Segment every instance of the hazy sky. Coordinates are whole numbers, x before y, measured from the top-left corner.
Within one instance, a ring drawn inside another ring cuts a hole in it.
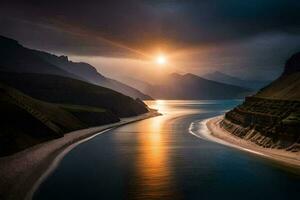
[[[11,0],[6,2],[2,0],[0,4],[0,34],[9,37],[19,40],[21,44],[33,48],[49,51],[53,53],[69,55],[72,59],[90,62],[101,72],[109,76],[134,76],[147,79],[162,73],[177,72],[191,72],[197,74],[217,70],[245,77],[271,79],[279,74],[286,59],[293,53],[300,50],[300,0],[176,0],[117,0],[102,1],[96,0],[74,1],[45,1],[31,0],[17,1]],[[153,61],[153,57],[161,53],[165,54],[168,59],[168,65],[164,67],[158,66]]]

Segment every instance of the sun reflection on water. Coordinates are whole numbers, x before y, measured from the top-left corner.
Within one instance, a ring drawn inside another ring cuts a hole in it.
[[[168,107],[165,101],[166,100],[157,100],[153,101],[147,101],[145,102],[150,108],[158,110],[158,112],[162,113],[163,115],[168,109]]]
[[[135,190],[133,199],[161,199],[169,196],[174,193],[171,180],[172,178],[169,159],[169,151],[167,143],[169,142],[169,138],[168,134],[164,134],[164,123],[166,119],[164,116],[159,116],[143,122],[139,127],[141,130],[141,134],[139,134],[137,139],[138,147],[137,151],[136,170]],[[164,101],[155,101],[151,107],[160,111],[160,112],[164,112],[166,108]]]

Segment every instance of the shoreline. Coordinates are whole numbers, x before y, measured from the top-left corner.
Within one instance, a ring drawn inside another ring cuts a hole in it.
[[[291,168],[291,169],[296,170],[298,174],[300,171],[300,152],[291,152],[281,149],[277,149],[265,148],[257,145],[253,143],[238,137],[223,129],[219,124],[222,119],[223,119],[223,115],[211,118],[204,121],[207,131],[204,131],[204,137],[209,140],[215,142],[238,149],[244,151],[248,152],[277,163],[284,165]]]
[[[129,118],[121,118],[120,122],[79,130],[67,133],[63,137],[45,142],[34,146],[12,155],[0,158],[0,199],[5,199],[9,200],[18,199],[30,199],[39,185],[55,168],[66,154],[75,147],[81,143],[93,138],[110,130],[124,125],[161,115],[161,114],[156,111],[152,110],[147,113]]]

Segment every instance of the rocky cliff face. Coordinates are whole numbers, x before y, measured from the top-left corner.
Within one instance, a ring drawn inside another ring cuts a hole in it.
[[[299,142],[300,124],[300,101],[273,100],[254,97],[248,97],[243,104],[226,113],[225,118],[221,123],[224,128],[233,134],[244,139],[251,141],[261,146],[268,148],[285,148],[289,150],[296,151],[300,150]]]
[[[291,151],[300,151],[300,97],[299,99],[300,89],[299,81],[300,61],[300,53],[297,53],[290,58],[286,63],[284,71],[280,78],[261,90],[254,96],[245,98],[245,102],[225,114],[225,118],[221,123],[222,127],[233,134],[244,139],[266,148],[276,148],[285,149]]]

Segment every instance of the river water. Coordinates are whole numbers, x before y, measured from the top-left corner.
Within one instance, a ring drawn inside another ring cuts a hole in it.
[[[298,199],[300,194],[300,176],[295,174],[284,168],[266,160],[238,150],[198,138],[189,132],[190,124],[198,124],[203,120],[222,113],[242,102],[237,100],[217,101],[171,101],[160,100],[146,102],[149,106],[157,109],[164,115],[113,129],[95,137],[77,146],[66,155],[53,172],[40,186],[33,196],[35,200],[85,199],[164,199],[256,199]],[[201,126],[193,126],[193,131],[201,131]]]

